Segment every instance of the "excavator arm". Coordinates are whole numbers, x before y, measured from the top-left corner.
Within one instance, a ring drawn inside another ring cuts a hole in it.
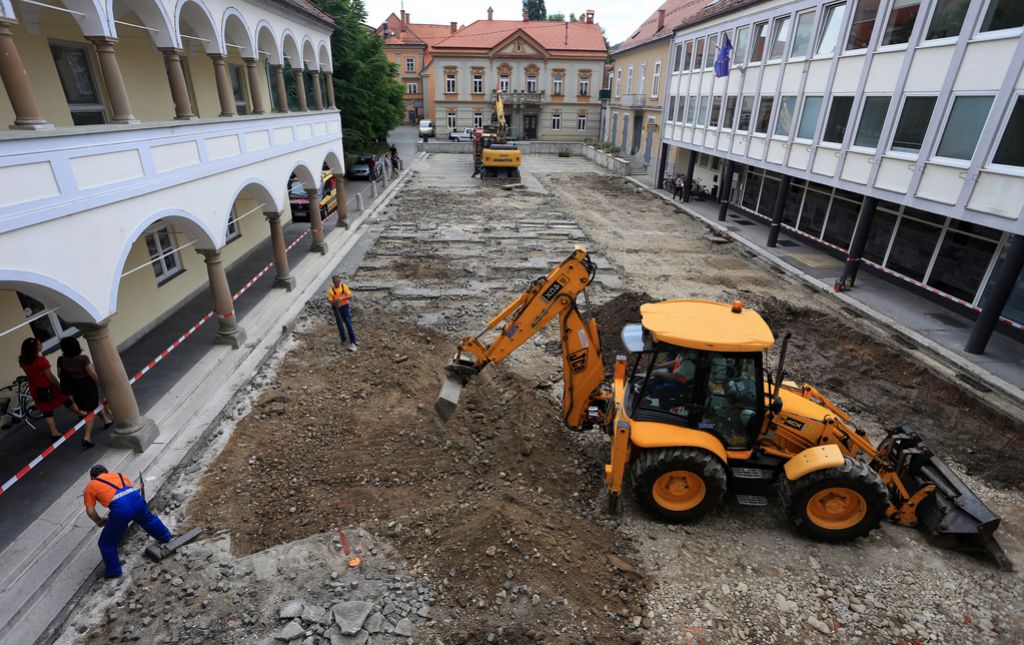
[[[463,387],[488,364],[500,362],[557,317],[559,321],[564,374],[563,417],[568,427],[578,430],[584,426],[590,405],[608,397],[602,387],[605,382],[605,372],[600,353],[600,340],[595,319],[584,320],[578,309],[576,299],[593,280],[596,268],[584,249],[578,248],[546,276],[533,281],[519,297],[491,319],[478,335],[464,338],[451,362],[446,367],[446,381],[435,404],[436,413],[445,421],[454,413]]]

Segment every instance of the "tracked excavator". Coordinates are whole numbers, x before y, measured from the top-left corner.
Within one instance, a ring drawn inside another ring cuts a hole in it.
[[[759,314],[737,302],[729,304],[694,300],[675,300],[641,305],[641,323],[625,325],[621,338],[631,357],[617,356],[610,381],[606,376],[597,321],[581,313],[577,302],[588,286],[595,278],[597,267],[584,249],[580,247],[490,320],[480,334],[463,339],[445,370],[445,381],[434,409],[445,422],[456,412],[460,391],[488,364],[500,362],[557,317],[564,374],[562,417],[569,430],[602,429],[610,438],[610,455],[603,471],[611,514],[620,512],[620,498],[628,475],[638,505],[660,521],[683,523],[701,519],[729,493],[742,505],[766,505],[774,488],[786,515],[797,531],[814,540],[837,543],[868,535],[885,520],[922,530],[931,541],[942,547],[985,553],[1001,568],[1012,571],[1012,564],[993,537],[1000,520],[925,444],[907,424],[891,428],[878,446],[852,424],[850,417],[813,386],[787,380],[784,368],[789,334],[784,335],[774,372],[767,366],[765,354],[775,343],[774,335]]]
[[[494,93],[492,123],[484,128],[477,129],[474,134],[474,176],[479,174],[482,180],[496,179],[504,182],[513,181],[520,177],[519,168],[521,161],[521,151],[513,144],[508,142],[508,126],[504,110],[504,104],[500,88],[495,88]]]

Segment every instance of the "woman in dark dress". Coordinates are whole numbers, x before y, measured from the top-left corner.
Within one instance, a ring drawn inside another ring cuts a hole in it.
[[[68,408],[80,416],[87,416],[75,403],[61,391],[57,378],[53,375],[49,361],[41,355],[42,346],[38,339],[31,337],[23,341],[19,358],[19,364],[27,376],[30,392],[37,409],[42,413],[50,431],[51,437],[55,440],[60,438],[62,434],[58,432],[53,415],[54,411],[62,405]]]
[[[79,341],[72,337],[61,338],[60,347],[63,355],[57,361],[59,380],[65,387],[65,394],[71,397],[80,408],[88,412],[96,409],[101,405],[98,387],[98,377],[88,356],[84,355]],[[93,447],[92,432],[95,416],[90,416],[86,418],[85,432],[82,444],[87,448]],[[104,404],[99,413],[105,428],[109,427],[112,423]]]

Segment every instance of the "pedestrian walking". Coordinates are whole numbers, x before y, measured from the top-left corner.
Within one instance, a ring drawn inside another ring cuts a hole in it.
[[[685,183],[685,178],[681,173],[675,177],[674,186],[673,199],[674,201],[677,197],[682,200],[684,191]]]
[[[72,337],[65,337],[60,340],[62,355],[57,360],[57,373],[61,391],[70,397],[81,410],[88,412],[98,409],[105,428],[109,428],[113,422],[108,415],[105,404],[101,408],[98,386],[98,377],[88,356],[84,355],[79,341]],[[94,447],[92,436],[95,415],[89,414],[86,418],[82,446],[87,449]]]
[[[389,151],[391,159],[392,167],[397,171],[401,171],[401,161],[398,152],[397,147],[393,144],[392,144]]]
[[[376,180],[376,160],[375,155],[371,155],[369,161],[368,160],[369,176],[371,181]]]
[[[42,413],[53,440],[61,439],[62,435],[57,429],[53,412],[63,405],[82,418],[88,414],[80,409],[71,398],[61,391],[59,382],[52,372],[50,362],[41,354],[42,346],[39,340],[31,336],[23,341],[19,358],[19,365],[26,374],[31,396],[37,409]]]
[[[354,352],[358,350],[357,341],[353,326],[350,307],[351,291],[347,284],[343,283],[341,275],[333,275],[332,280],[333,286],[328,289],[327,297],[331,305],[339,333],[342,345],[348,344],[349,350]]]
[[[172,537],[170,532],[160,519],[150,511],[141,490],[133,487],[131,480],[121,473],[111,473],[102,465],[94,465],[90,471],[90,481],[84,489],[84,501],[87,514],[97,526],[102,528],[98,544],[105,566],[104,578],[118,578],[123,574],[118,555],[118,545],[132,521],[140,526],[152,537],[162,543],[168,543]],[[106,518],[100,517],[94,508],[97,502],[110,510]]]

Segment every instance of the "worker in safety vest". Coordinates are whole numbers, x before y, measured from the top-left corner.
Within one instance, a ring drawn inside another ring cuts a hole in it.
[[[327,296],[332,308],[342,344],[348,343],[349,349],[354,352],[358,350],[356,337],[353,327],[350,308],[351,290],[341,279],[341,275],[333,275],[332,280],[333,286],[328,289]]]
[[[152,514],[140,490],[132,486],[132,482],[121,473],[110,473],[103,465],[95,465],[90,471],[91,480],[84,489],[84,500],[87,515],[99,526],[103,528],[98,543],[99,548],[104,561],[106,578],[117,578],[123,575],[118,555],[118,545],[132,520],[143,528],[150,536],[162,543],[170,541],[172,535],[159,518]],[[94,507],[97,502],[110,510],[106,518],[99,517]]]

